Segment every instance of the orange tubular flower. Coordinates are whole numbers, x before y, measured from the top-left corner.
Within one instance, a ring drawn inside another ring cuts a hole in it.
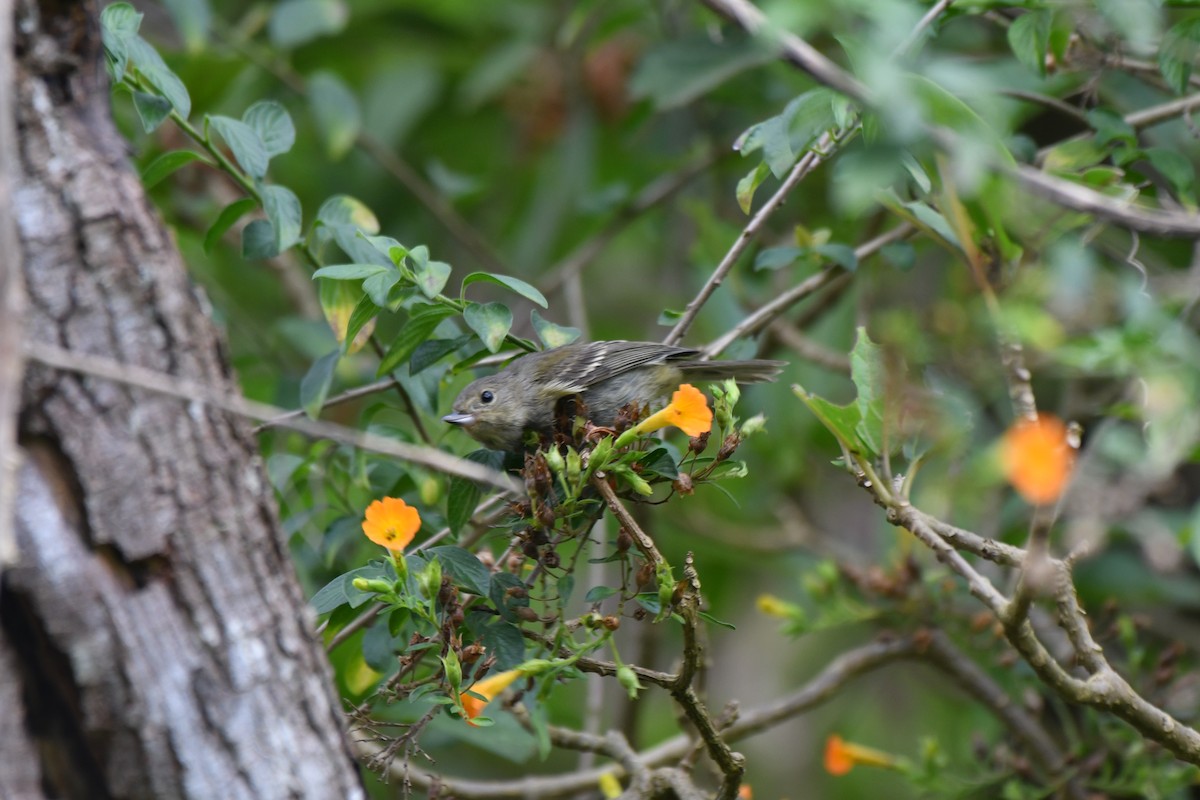
[[[675,426],[692,438],[710,430],[712,426],[713,415],[707,404],[707,399],[701,391],[690,384],[682,384],[678,390],[673,393],[671,402],[667,407],[653,414],[636,426],[636,431],[641,434],[655,431],[668,426]]]
[[[1070,480],[1074,463],[1075,452],[1067,442],[1067,429],[1061,420],[1049,415],[1039,415],[1036,420],[1022,420],[1015,423],[1005,435],[1002,444],[1002,460],[1006,478],[1027,501],[1035,505],[1051,504],[1058,500]]]
[[[887,768],[895,768],[899,763],[896,757],[878,750],[847,742],[837,735],[830,735],[827,740],[824,755],[824,766],[829,775],[840,776],[847,774],[857,764]]]
[[[363,532],[371,541],[384,547],[393,552],[401,552],[413,539],[422,524],[417,510],[407,505],[404,500],[390,497],[372,502],[367,508],[362,526]]]
[[[469,724],[474,725],[473,720],[480,715],[486,706],[498,695],[525,674],[520,670],[509,670],[488,677],[475,683],[469,687],[470,694],[464,692],[460,694],[460,700],[466,715]],[[472,695],[480,695],[483,699]]]

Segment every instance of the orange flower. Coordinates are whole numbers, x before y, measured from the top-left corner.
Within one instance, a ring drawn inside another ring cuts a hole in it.
[[[520,670],[509,670],[488,677],[475,683],[469,688],[470,694],[465,692],[460,694],[460,700],[466,715],[468,723],[474,725],[473,721],[494,698],[525,674]],[[482,697],[474,697],[475,693]]]
[[[738,794],[738,800],[753,800],[753,794],[751,786],[748,784],[743,784],[739,787]]]
[[[1036,420],[1020,420],[1009,429],[1002,442],[1002,460],[1006,478],[1027,501],[1035,505],[1043,505],[1056,502],[1065,489],[1072,474],[1075,452],[1067,440],[1067,429],[1061,420],[1049,415],[1039,415]]]
[[[829,774],[836,776],[846,775],[856,764],[889,768],[896,768],[899,762],[896,757],[878,750],[847,742],[837,735],[830,735],[827,740],[824,755],[824,767]]]
[[[411,542],[422,523],[417,510],[407,505],[403,499],[389,497],[372,502],[367,508],[362,526],[363,532],[371,541],[384,547],[393,552],[400,552]]]
[[[642,434],[655,431],[668,426],[675,426],[691,437],[697,436],[711,430],[713,415],[707,404],[707,399],[701,391],[689,384],[682,384],[677,391],[673,393],[671,402],[667,407],[651,415],[636,426],[637,433]]]

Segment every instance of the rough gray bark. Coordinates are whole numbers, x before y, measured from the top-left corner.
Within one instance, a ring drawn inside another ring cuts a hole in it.
[[[30,367],[25,378],[18,432],[22,453],[15,507],[18,562],[4,571],[0,585],[0,798],[353,798],[364,796],[323,652],[309,633],[309,616],[280,534],[271,498],[247,424],[222,413],[82,376]],[[95,7],[67,0],[17,0],[17,115],[20,157],[14,200],[28,297],[24,336],[223,388],[234,386],[213,327],[166,231],[150,209],[110,119]]]

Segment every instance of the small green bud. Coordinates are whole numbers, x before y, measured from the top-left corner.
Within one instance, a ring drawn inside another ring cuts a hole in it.
[[[545,460],[552,471],[556,474],[561,474],[565,467],[564,459],[556,446],[551,446],[544,454]]]
[[[449,649],[446,656],[441,658],[447,683],[455,692],[459,692],[462,682],[462,672],[459,660],[454,650]]]
[[[582,469],[581,457],[576,449],[570,448],[567,453],[566,460],[566,471],[568,479],[573,485],[580,480]]]
[[[371,579],[357,577],[352,582],[353,587],[358,591],[378,594],[383,593],[391,593],[394,587],[391,582],[379,579]]]
[[[634,490],[641,495],[648,496],[653,493],[653,489],[649,483],[630,468],[623,468],[616,471],[623,479],[627,481]]]
[[[516,670],[527,676],[535,676],[543,673],[558,666],[557,662],[545,659],[530,659],[519,665]]]
[[[422,594],[426,599],[436,598],[440,591],[442,582],[442,569],[440,561],[434,558],[427,565],[417,576],[418,583]]]
[[[593,448],[589,457],[588,468],[590,472],[594,473],[595,471],[604,469],[606,465],[613,448],[613,441],[611,437],[606,437],[597,442]]]
[[[757,433],[765,431],[766,419],[765,415],[761,414],[757,414],[744,422],[741,427],[740,432],[743,437],[747,437]]]
[[[639,682],[635,671],[627,665],[621,665],[617,670],[616,675],[619,682],[626,691],[631,699],[636,699],[640,689],[644,688]]]

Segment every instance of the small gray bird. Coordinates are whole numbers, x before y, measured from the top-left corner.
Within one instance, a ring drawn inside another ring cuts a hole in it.
[[[557,401],[577,394],[585,405],[590,419],[595,425],[611,427],[620,408],[630,403],[653,404],[666,397],[682,383],[693,381],[718,381],[732,378],[739,383],[773,381],[787,362],[768,360],[703,361],[699,350],[646,342],[616,340],[573,344],[523,356],[496,374],[475,380],[462,390],[444,421],[462,427],[469,435],[490,449],[519,452],[527,432],[533,431],[549,437],[553,432]]]

